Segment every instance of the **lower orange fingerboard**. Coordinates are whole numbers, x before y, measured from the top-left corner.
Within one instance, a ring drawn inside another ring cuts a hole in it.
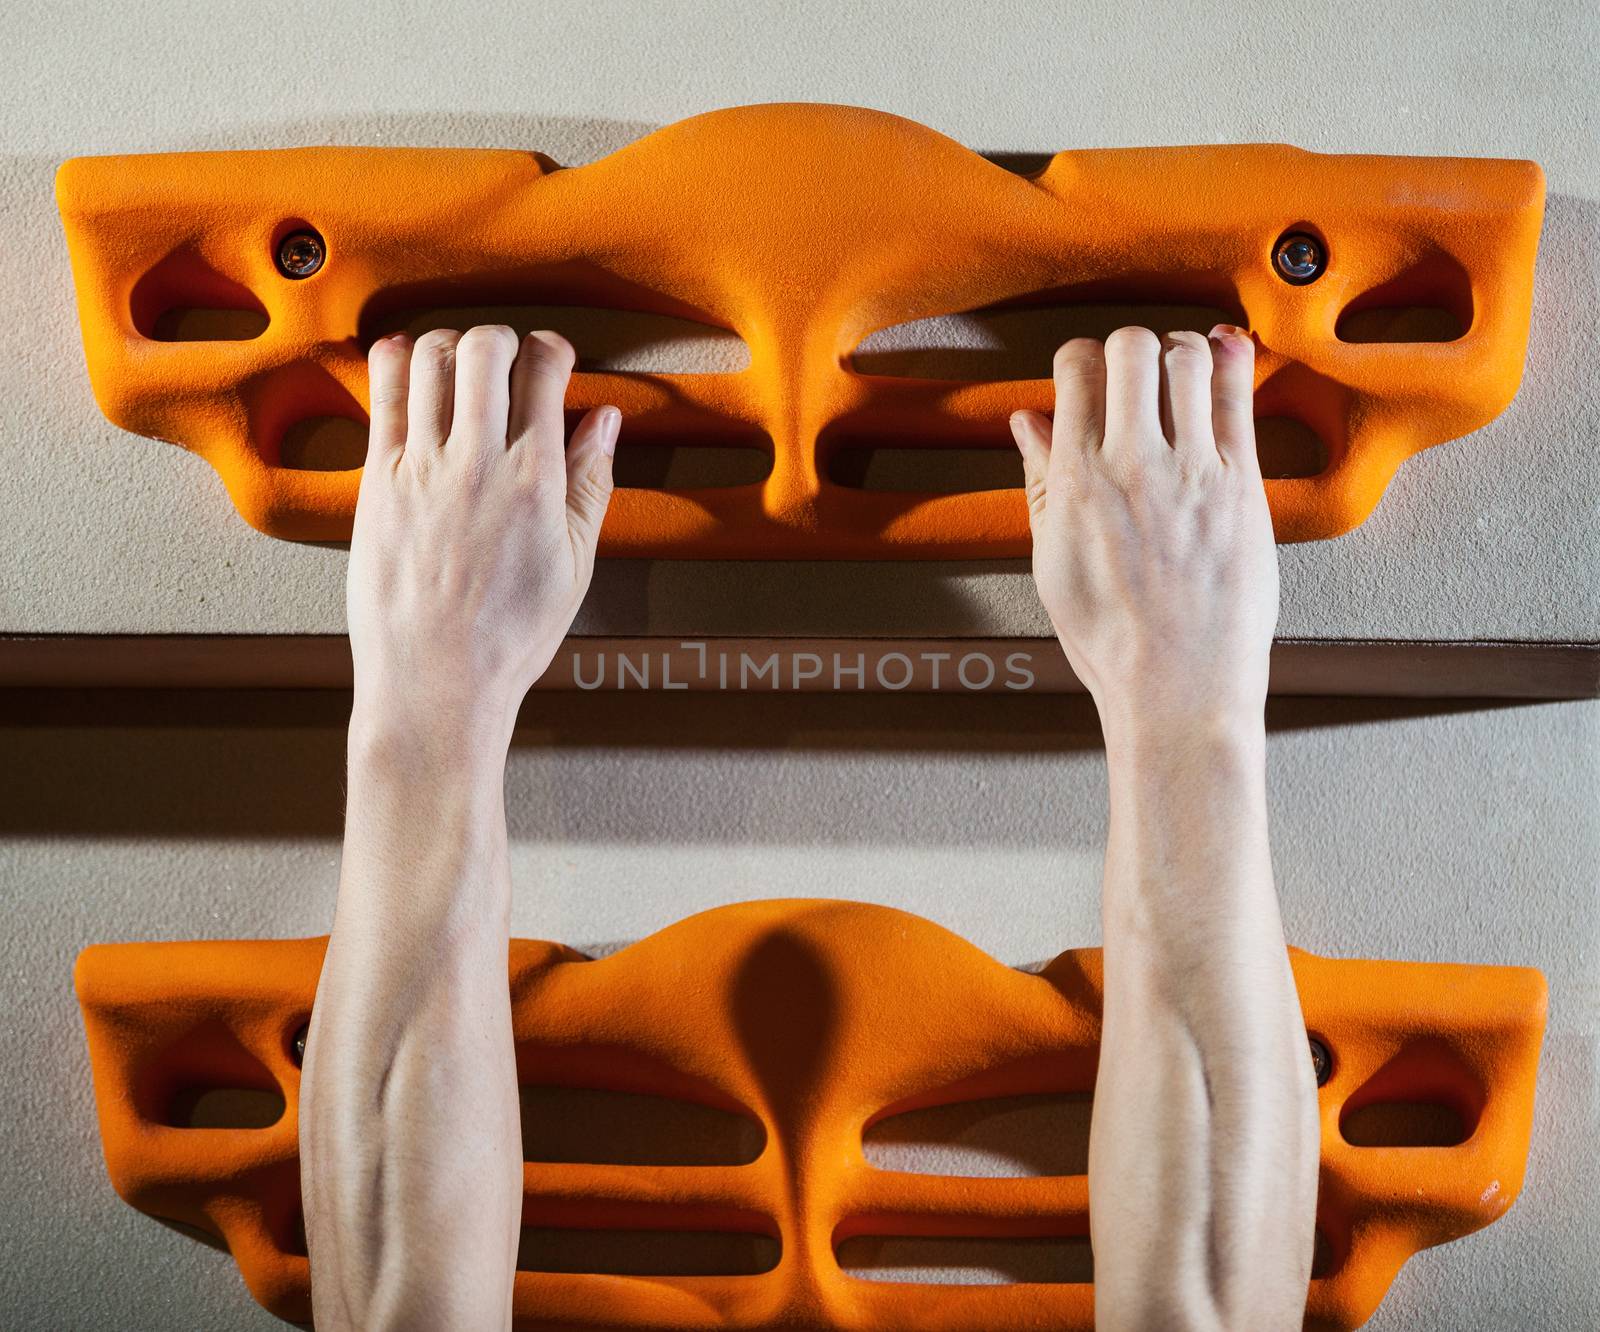
[[[1088,1237],[1087,1177],[965,1178],[882,1170],[865,1159],[862,1131],[894,1113],[996,1097],[1093,1092],[1098,1053],[1102,958],[1097,948],[1066,951],[1036,975],[1011,969],[934,923],[888,907],[822,900],[770,900],[725,907],[691,917],[598,961],[552,943],[513,941],[508,964],[520,1082],[651,1094],[743,1115],[764,1133],[764,1145],[744,1164],[526,1164],[524,1224],[552,1230],[718,1232],[763,1236],[779,1255],[769,1269],[736,1276],[517,1272],[515,1327],[940,1329],[946,1332],[1093,1327],[1091,1282],[943,1285],[862,1280],[839,1266],[837,1247],[854,1236]],[[1496,1221],[1520,1192],[1546,1007],[1543,976],[1527,968],[1326,959],[1290,949],[1307,1029],[1328,1053],[1332,1070],[1320,1092],[1322,1147],[1318,1259],[1309,1294],[1308,1328],[1354,1329],[1371,1316],[1409,1255]],[[296,1038],[308,1021],[327,940],[102,944],[84,950],[76,966],[108,1170],[119,1194],[139,1209],[225,1241],[257,1301],[282,1318],[306,1322],[312,1310],[300,1208]],[[276,1121],[262,1127],[192,1127],[174,1108],[214,1089],[240,1089],[284,1102]],[[1371,1145],[1362,1125],[1387,1108],[1406,1115],[1429,1106],[1459,1126],[1453,1145]]]

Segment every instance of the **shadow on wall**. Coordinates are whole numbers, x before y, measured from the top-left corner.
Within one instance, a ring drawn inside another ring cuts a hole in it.
[[[343,814],[348,691],[14,691],[0,691],[0,732],[8,759],[0,785],[0,831],[11,835],[341,837]],[[687,764],[703,754],[755,751],[927,756],[935,762],[975,753],[1096,758],[1102,742],[1093,704],[1084,696],[658,694],[533,693],[523,707],[512,762],[549,750],[551,763],[576,759],[587,751],[679,751]],[[1269,731],[1288,732],[1534,704],[1494,700],[1273,698],[1267,708]],[[722,838],[716,803],[700,798],[675,802],[670,827],[654,816],[637,828],[622,827],[604,807],[589,817],[575,809],[562,835],[617,842]],[[976,820],[949,829],[957,843],[993,836],[997,830]],[[882,797],[885,839],[898,840],[894,825],[901,799]],[[546,835],[549,829],[519,829],[515,806],[508,810],[513,837]],[[828,828],[817,828],[816,839],[831,840]]]

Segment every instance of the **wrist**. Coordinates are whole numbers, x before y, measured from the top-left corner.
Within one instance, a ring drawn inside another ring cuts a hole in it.
[[[1218,757],[1232,753],[1247,757],[1265,755],[1265,702],[1196,701],[1173,707],[1157,701],[1118,700],[1103,704],[1097,700],[1108,764],[1126,758],[1145,760],[1193,754]]]
[[[454,689],[384,686],[357,678],[347,739],[349,763],[353,767],[446,770],[459,771],[484,766],[502,770],[516,719],[516,706]]]

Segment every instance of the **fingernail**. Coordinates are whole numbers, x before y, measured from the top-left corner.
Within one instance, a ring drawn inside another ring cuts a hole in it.
[[[612,406],[603,410],[599,424],[600,444],[603,452],[608,456],[613,456],[619,434],[621,418],[620,411]]]

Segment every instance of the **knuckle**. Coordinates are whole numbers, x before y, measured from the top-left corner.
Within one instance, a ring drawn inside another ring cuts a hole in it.
[[[1037,519],[1045,512],[1049,488],[1045,476],[1029,478],[1026,484],[1025,491],[1030,518]]]
[[[535,506],[551,504],[559,506],[566,498],[568,485],[566,477],[544,468],[529,469],[523,473],[525,492]]]
[[[570,342],[561,335],[550,330],[539,330],[529,334],[522,350],[530,370],[564,378],[570,373],[576,363],[576,353]]]
[[[1121,451],[1104,459],[1104,474],[1116,489],[1128,497],[1143,493],[1148,487],[1150,480],[1150,466],[1144,460],[1125,451]]]
[[[1112,332],[1106,340],[1106,346],[1123,352],[1156,351],[1160,349],[1160,339],[1153,331],[1146,327],[1137,325],[1121,326]]]
[[[1245,330],[1236,330],[1227,333],[1216,339],[1216,347],[1221,354],[1239,358],[1246,361],[1253,359],[1255,351],[1255,338]]]
[[[369,366],[381,366],[390,371],[395,370],[407,360],[410,353],[404,344],[383,337],[376,340],[369,346],[367,354]]]
[[[517,344],[517,336],[512,328],[503,324],[484,324],[471,327],[461,336],[460,346],[475,353],[488,352],[507,348],[514,350]]]
[[[585,506],[602,505],[608,500],[612,490],[612,483],[607,469],[602,466],[598,460],[594,460],[580,470],[569,482],[569,498]]]
[[[1103,492],[1103,478],[1093,473],[1090,469],[1073,467],[1051,479],[1046,500],[1060,511],[1083,511],[1095,502],[1095,497]]]
[[[1102,346],[1096,339],[1082,337],[1071,339],[1059,346],[1053,356],[1053,370],[1058,375],[1087,375],[1100,369],[1103,359]]]
[[[457,330],[445,328],[427,330],[416,341],[413,354],[437,361],[449,359],[453,354],[456,345],[462,335]]]
[[[1091,411],[1062,415],[1062,427],[1068,438],[1097,445],[1102,441],[1104,433],[1103,421]]]
[[[1223,383],[1216,388],[1213,399],[1215,411],[1223,416],[1236,419],[1253,417],[1254,407],[1253,392],[1245,387],[1231,387]]]
[[[476,493],[481,490],[487,477],[487,470],[482,452],[472,447],[469,441],[463,440],[458,432],[453,432],[440,452],[439,463],[442,473],[450,478],[451,484],[468,493]]]
[[[1190,360],[1209,363],[1211,359],[1209,340],[1199,333],[1187,330],[1177,330],[1165,334],[1165,353],[1169,359],[1184,361]]]

